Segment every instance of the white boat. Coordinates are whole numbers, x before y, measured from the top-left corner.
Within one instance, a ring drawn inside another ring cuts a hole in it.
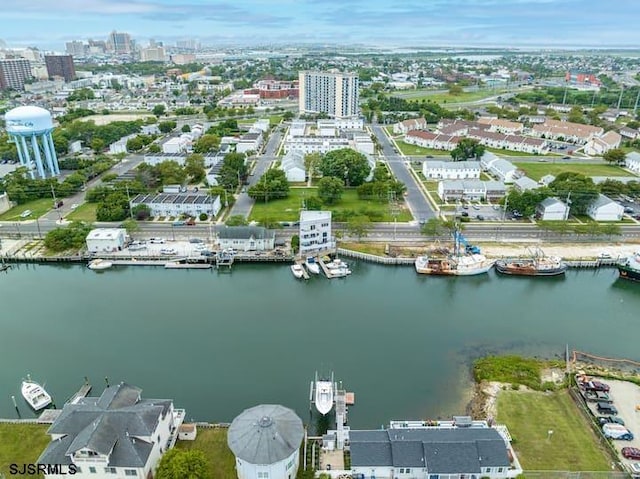
[[[314,400],[316,408],[323,416],[330,412],[333,407],[334,401],[334,389],[333,372],[330,380],[319,380],[317,372],[316,371],[315,386],[315,395]]]
[[[339,268],[335,268],[331,270],[330,269],[331,277],[332,278],[340,278],[345,277],[351,274],[351,270],[346,267],[341,267]]]
[[[292,274],[298,279],[299,279],[303,278],[304,274],[304,270],[302,266],[299,264],[295,264],[291,266]]]
[[[335,259],[325,264],[326,266],[329,270],[340,269],[348,269],[348,265],[344,262],[338,258]]]
[[[307,257],[305,263],[305,265],[308,271],[313,274],[319,274],[320,272],[320,267],[315,258],[313,257]]]
[[[101,259],[95,259],[91,261],[90,261],[88,265],[88,268],[92,270],[103,270],[111,268],[113,265],[113,263],[109,261]]]
[[[27,380],[23,380],[21,387],[21,392],[23,397],[32,408],[37,411],[52,403],[50,395],[44,390],[44,388],[34,381],[32,381],[28,375]]]

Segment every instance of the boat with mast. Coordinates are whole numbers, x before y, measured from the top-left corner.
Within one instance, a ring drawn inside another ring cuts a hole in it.
[[[520,258],[506,258],[497,260],[495,264],[496,271],[501,274],[510,275],[533,276],[556,276],[564,274],[568,268],[567,264],[560,257],[554,256],[546,256],[540,248],[531,249],[527,248],[529,253],[528,257]]]
[[[468,276],[486,273],[490,270],[495,262],[486,258],[481,252],[480,248],[474,245],[469,244],[457,226],[453,232],[454,247],[453,252],[448,252],[443,255],[425,255],[417,257],[414,264],[416,271],[420,274],[452,276]]]

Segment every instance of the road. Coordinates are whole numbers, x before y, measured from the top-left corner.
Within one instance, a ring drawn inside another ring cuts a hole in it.
[[[382,148],[383,154],[386,157],[388,165],[396,179],[404,183],[407,189],[407,193],[405,199],[414,219],[427,219],[436,217],[436,213],[432,208],[414,177],[410,172],[404,158],[398,155],[391,144],[382,127],[377,125],[373,125],[372,129]]]
[[[257,161],[251,176],[249,178],[249,187],[255,185],[261,177],[268,169],[271,164],[277,157],[277,152],[282,136],[279,126],[272,133],[264,149],[263,153],[257,157]],[[235,203],[230,211],[229,216],[241,215],[247,218],[255,202],[246,192],[241,192],[237,197]]]

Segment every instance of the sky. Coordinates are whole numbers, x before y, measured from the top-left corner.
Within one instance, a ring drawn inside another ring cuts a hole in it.
[[[205,45],[287,43],[363,44],[375,46],[493,46],[497,47],[538,46],[558,47],[571,46],[605,47],[612,46],[640,47],[640,34],[636,28],[640,14],[640,1],[635,0],[259,0],[34,0],[23,2],[0,0],[0,37],[10,47],[37,46],[41,48],[64,50],[64,42],[76,39],[105,39],[111,30],[128,32],[144,46],[150,38],[172,43],[179,39],[197,38]]]

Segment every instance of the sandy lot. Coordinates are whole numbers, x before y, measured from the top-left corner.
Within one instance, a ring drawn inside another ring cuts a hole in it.
[[[144,119],[148,117],[153,116],[151,113],[137,114],[130,113],[122,114],[113,113],[108,115],[94,115],[82,118],[80,119],[83,121],[93,120],[96,125],[104,125],[116,121],[134,121],[140,119]]]
[[[578,244],[543,244],[539,246],[547,256],[559,256],[565,259],[581,259],[596,258],[602,253],[608,253],[614,258],[624,258],[640,250],[640,244],[634,244],[628,243],[622,244],[590,243],[582,243]],[[508,256],[530,256],[531,254],[526,245],[518,244],[494,243],[481,244],[482,251],[486,256],[494,258]]]

